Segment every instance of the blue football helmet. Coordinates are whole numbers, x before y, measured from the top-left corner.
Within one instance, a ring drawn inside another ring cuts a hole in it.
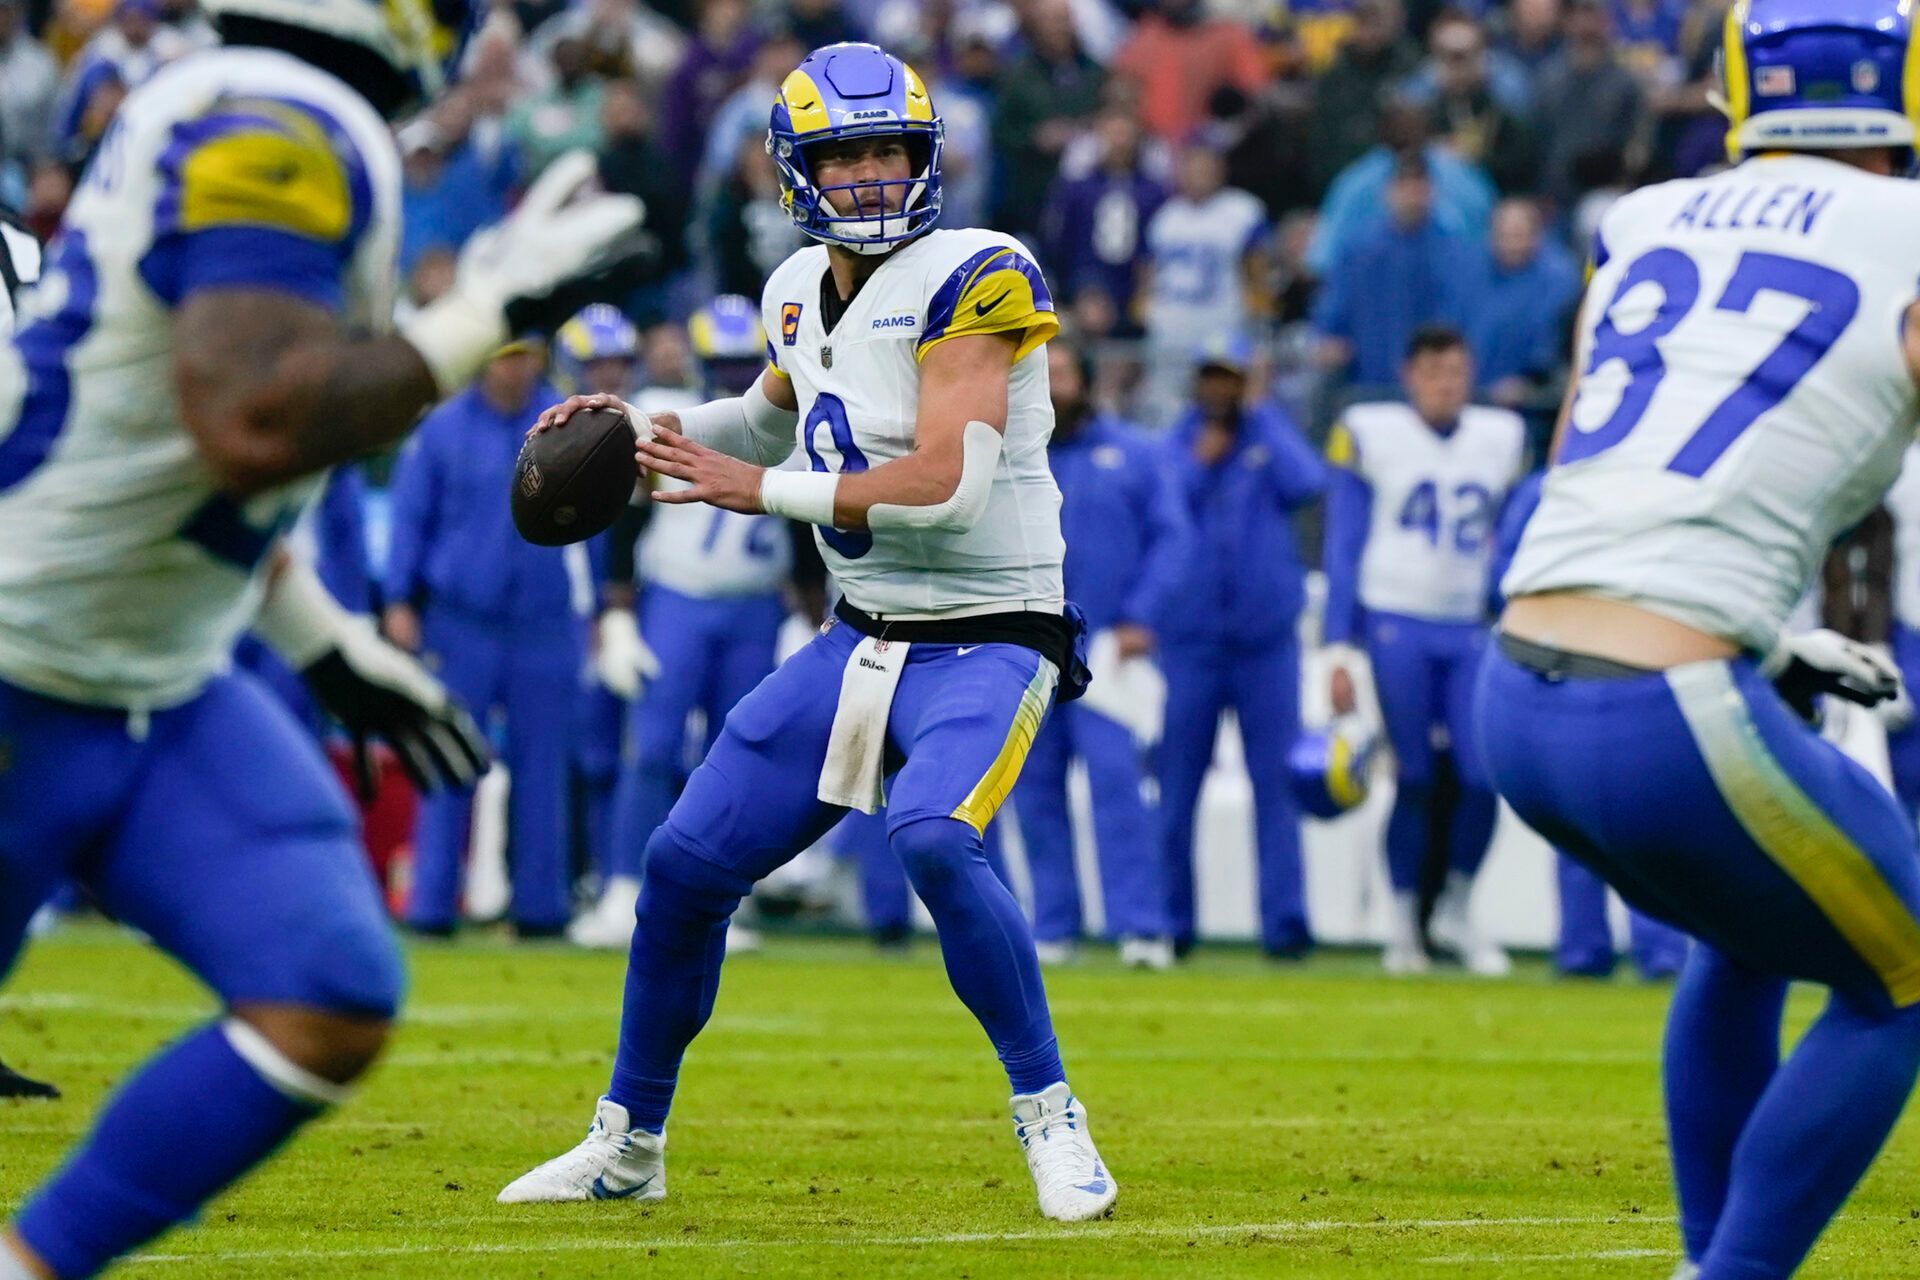
[[[719,296],[695,312],[688,320],[688,337],[694,351],[702,363],[708,381],[717,392],[740,394],[759,377],[770,350],[756,305],[744,296],[732,294]]]
[[[1289,783],[1302,810],[1315,818],[1330,819],[1338,817],[1363,804],[1369,793],[1372,764],[1378,749],[1378,734],[1350,719],[1319,730],[1306,730],[1296,740],[1288,754]]]
[[[1727,14],[1720,64],[1722,85],[1719,105],[1729,118],[1728,150],[1733,159],[1767,150],[1894,148],[1912,151],[1920,112],[1920,50],[1915,50],[1909,0],[1739,0]]]
[[[595,388],[588,385],[587,366],[601,360],[618,359],[633,363],[639,357],[639,337],[636,327],[618,308],[608,304],[595,304],[580,311],[557,330],[554,336],[554,374],[560,389],[570,394],[581,394],[605,389],[617,394],[625,393],[631,388]]]
[[[367,98],[387,119],[395,119],[419,104],[434,100],[452,80],[464,48],[485,8],[469,0],[200,0],[200,7],[226,43],[275,47],[334,73]]]
[[[783,206],[792,220],[811,238],[864,254],[882,253],[931,227],[940,212],[943,127],[923,81],[909,65],[872,44],[850,42],[825,46],[810,53],[782,84],[772,110],[766,147],[778,170]],[[814,181],[807,148],[823,141],[870,136],[904,137],[915,175],[905,180],[820,187]],[[828,200],[829,194],[876,188],[902,199],[899,213],[840,215]]]

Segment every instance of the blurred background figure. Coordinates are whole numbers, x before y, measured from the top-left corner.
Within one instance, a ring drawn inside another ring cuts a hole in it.
[[[1494,405],[1519,411],[1538,404],[1557,406],[1550,381],[1563,362],[1572,311],[1579,299],[1582,283],[1580,268],[1570,251],[1547,237],[1539,204],[1527,198],[1505,199],[1495,211],[1485,274],[1466,312],[1467,336],[1474,355],[1481,394]]]
[[[1090,364],[1072,341],[1058,337],[1048,345],[1048,368],[1056,425],[1047,456],[1063,496],[1061,523],[1068,550],[1064,568],[1067,594],[1086,613],[1095,662],[1111,650],[1106,670],[1095,669],[1095,681],[1120,679],[1120,664],[1149,660],[1155,646],[1153,625],[1180,597],[1179,572],[1187,562],[1188,516],[1153,443],[1116,418],[1096,412],[1088,397]],[[1032,878],[1034,936],[1044,958],[1063,959],[1084,929],[1068,795],[1068,768],[1076,757],[1087,769],[1106,932],[1119,942],[1123,964],[1153,969],[1170,968],[1174,959],[1157,815],[1145,802],[1141,743],[1129,726],[1093,706],[1093,696],[1056,708],[1037,733],[1012,796]]]
[[[1089,171],[1076,176],[1063,171],[1047,194],[1040,240],[1058,296],[1065,301],[1077,331],[1091,338],[1140,336],[1138,294],[1146,260],[1146,228],[1169,194],[1169,188],[1146,163],[1141,126],[1130,108],[1114,104],[1101,109],[1091,132],[1097,147],[1097,161]]]
[[[429,413],[399,457],[391,487],[391,531],[386,573],[384,631],[396,645],[422,654],[436,674],[491,732],[510,781],[507,851],[512,887],[510,916],[521,937],[556,937],[568,922],[566,783],[583,646],[580,618],[592,587],[583,548],[536,548],[518,536],[505,500],[524,435],[540,410],[560,397],[546,378],[545,343],[526,339],[501,350],[471,386]],[[439,792],[422,803],[411,895],[403,916],[408,927],[424,935],[449,936],[457,925],[473,810],[471,790]]]
[[[1164,734],[1160,754],[1165,859],[1175,947],[1183,953],[1195,943],[1194,820],[1222,716],[1231,709],[1238,723],[1254,795],[1260,941],[1268,956],[1298,958],[1312,947],[1301,870],[1299,814],[1287,780],[1286,756],[1299,730],[1300,658],[1297,625],[1305,597],[1303,569],[1293,527],[1293,513],[1322,495],[1327,471],[1285,412],[1269,400],[1248,404],[1251,350],[1245,341],[1226,341],[1203,352],[1193,382],[1193,403],[1170,430],[1163,462],[1185,504],[1193,531],[1178,576],[1182,588],[1161,614],[1156,634],[1167,688]]]

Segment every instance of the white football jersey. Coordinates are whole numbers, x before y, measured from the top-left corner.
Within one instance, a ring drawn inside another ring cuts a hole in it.
[[[278,52],[234,48],[197,53],[164,69],[126,99],[70,205],[38,285],[23,297],[17,334],[0,353],[0,678],[58,698],[97,705],[152,708],[185,700],[226,663],[234,641],[257,614],[265,552],[321,485],[321,475],[242,502],[216,492],[173,394],[171,310],[192,286],[225,285],[283,290],[337,311],[345,328],[384,331],[392,320],[401,172],[389,129],[369,105],[337,78]]]
[[[1900,475],[1886,496],[1885,504],[1894,522],[1895,558],[1893,610],[1895,617],[1908,628],[1920,630],[1920,444],[1908,448]]]
[[[1480,622],[1486,618],[1495,527],[1507,494],[1525,474],[1526,429],[1518,414],[1490,407],[1468,406],[1448,435],[1434,430],[1407,404],[1382,402],[1355,405],[1346,410],[1329,441],[1328,458],[1366,480],[1372,491],[1371,516],[1361,565],[1357,596],[1366,609],[1440,621]]]
[[[1920,212],[1920,186],[1814,156],[1775,155],[1752,159],[1719,175],[1649,187],[1621,199],[1604,217],[1578,344],[1579,389],[1568,428],[1504,587],[1506,596],[1570,590],[1623,600],[1756,651],[1766,651],[1817,571],[1831,540],[1877,505],[1899,471],[1920,407],[1901,347],[1905,311],[1920,295]]]
[[[0,292],[0,338],[10,335],[15,327],[13,322],[20,292],[40,278],[41,250],[38,242],[30,232],[0,218],[0,280],[5,286]]]
[[[660,585],[680,594],[705,599],[723,599],[779,592],[791,569],[792,548],[784,522],[780,517],[734,513],[702,503],[679,505],[653,503],[638,546],[636,562],[641,581]],[[632,403],[645,414],[678,411],[705,402],[699,394],[675,389],[651,388],[638,393]],[[655,475],[652,486],[661,490],[690,488],[689,482]]]
[[[1191,350],[1243,333],[1247,325],[1241,259],[1265,234],[1267,222],[1264,205],[1255,197],[1240,189],[1226,188],[1198,204],[1177,195],[1163,204],[1149,221],[1145,239],[1153,271],[1146,315],[1147,331],[1157,344]]]
[[[796,252],[770,277],[762,297],[763,317],[776,371],[792,380],[799,406],[798,447],[814,471],[860,471],[906,456],[914,447],[919,395],[919,358],[947,338],[992,333],[1020,335],[1010,376],[1004,445],[984,513],[968,532],[814,530],[827,565],[850,604],[873,614],[935,614],[1003,602],[1057,604],[1064,599],[1059,495],[1046,457],[1053,419],[1043,344],[1058,330],[1052,301],[1040,274],[1016,239],[993,231],[935,230],[892,253],[852,298],[830,335],[820,317],[821,282],[829,266],[824,245]]]

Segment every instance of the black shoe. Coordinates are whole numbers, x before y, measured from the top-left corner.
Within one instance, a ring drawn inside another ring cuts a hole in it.
[[[22,1076],[0,1062],[0,1097],[50,1099],[57,1099],[62,1095],[56,1086]]]
[[[911,949],[913,940],[911,925],[895,924],[872,929],[871,936],[874,946],[881,951],[895,953],[907,952]]]
[[[528,924],[516,922],[513,926],[514,936],[517,941],[544,941],[564,938],[568,924],[563,921],[558,923],[548,924]]]

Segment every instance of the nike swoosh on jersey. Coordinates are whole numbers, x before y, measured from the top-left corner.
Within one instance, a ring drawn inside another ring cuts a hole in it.
[[[965,656],[980,647],[978,644],[971,646],[962,646],[956,648],[956,656]]]
[[[976,303],[974,309],[977,315],[983,316],[993,309],[1010,294],[1010,290],[1004,290],[988,303]]]

